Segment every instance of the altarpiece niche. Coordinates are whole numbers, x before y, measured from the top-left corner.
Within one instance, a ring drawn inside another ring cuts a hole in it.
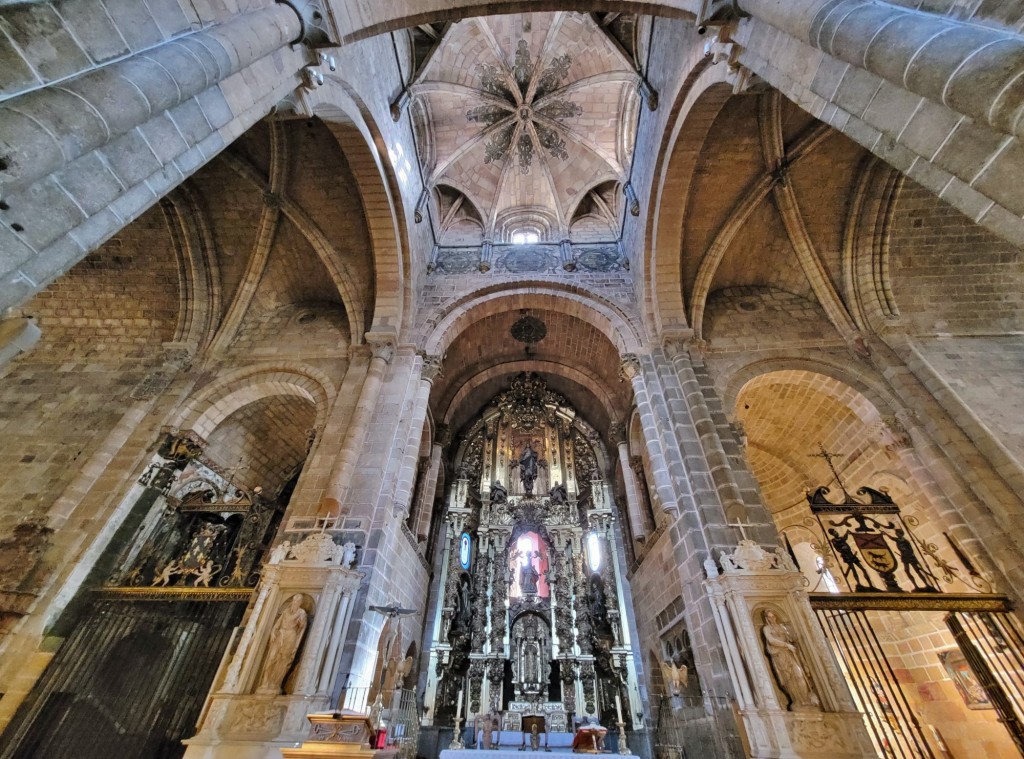
[[[448,494],[442,580],[430,653],[431,664],[425,699],[428,720],[438,726],[449,726],[457,712],[463,717],[487,717],[514,731],[528,715],[543,715],[548,732],[571,730],[574,720],[596,718],[606,725],[616,722],[618,702],[630,728],[641,709],[629,625],[624,623],[623,569],[619,564],[613,500],[604,476],[609,460],[599,436],[565,398],[549,390],[541,377],[527,373],[514,377],[508,390],[497,395],[464,430],[452,458],[456,476]]]

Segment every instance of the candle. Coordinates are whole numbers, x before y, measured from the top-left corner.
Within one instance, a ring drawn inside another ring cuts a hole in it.
[[[460,688],[457,698],[457,707],[456,722],[461,718],[462,710],[462,703],[463,689]]]
[[[623,723],[622,710],[621,706],[621,702],[620,695],[616,691],[615,698],[618,723]]]

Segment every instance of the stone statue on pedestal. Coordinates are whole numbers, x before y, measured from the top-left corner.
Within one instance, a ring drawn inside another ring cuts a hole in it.
[[[820,701],[811,682],[805,673],[796,644],[796,638],[786,625],[780,622],[775,612],[769,609],[763,612],[764,625],[760,628],[764,638],[767,655],[779,686],[790,698],[790,711],[811,711],[820,709]]]
[[[556,482],[549,492],[552,505],[561,504],[566,504],[568,501],[568,493],[566,488],[563,484]]]
[[[490,487],[489,499],[492,504],[502,504],[507,502],[508,496],[507,488],[505,488],[499,480],[494,480]]]
[[[538,473],[538,458],[530,443],[527,444],[518,461],[514,466],[518,466],[520,471],[520,478],[523,488],[523,492],[528,495],[532,495],[535,481]]]
[[[308,622],[308,615],[301,605],[303,598],[301,594],[294,594],[278,616],[271,631],[267,651],[256,692],[280,694],[283,683],[295,659]]]

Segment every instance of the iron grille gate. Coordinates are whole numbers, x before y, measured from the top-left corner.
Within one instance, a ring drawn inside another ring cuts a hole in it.
[[[915,714],[899,686],[892,668],[866,614],[867,609],[879,611],[916,608],[923,611],[945,611],[944,620],[974,675],[1020,753],[1024,757],[1024,636],[1017,621],[1009,612],[981,610],[977,606],[994,603],[1008,609],[1006,597],[990,597],[975,604],[975,608],[950,610],[949,606],[966,605],[963,597],[945,607],[941,595],[917,602],[906,601],[899,607],[881,603],[872,604],[870,599],[853,599],[848,595],[811,594],[811,601],[821,625],[836,652],[858,704],[865,714],[878,755],[900,759],[935,759]]]
[[[246,601],[169,601],[104,599],[95,601],[78,626],[60,648],[0,740],[1,759],[111,759],[115,757],[146,757],[150,759],[174,759],[185,752],[180,741],[194,732],[195,723],[234,626],[240,622]]]
[[[866,716],[869,729],[877,751],[882,756],[891,756],[900,759],[934,759],[916,716],[898,684],[894,673],[865,612],[859,610],[839,609],[817,609],[817,616],[839,658],[855,697]]]
[[[1014,618],[1005,613],[976,613],[950,612],[944,618],[957,644],[997,713],[999,720],[1006,728],[1020,753],[1024,756],[1024,639]]]

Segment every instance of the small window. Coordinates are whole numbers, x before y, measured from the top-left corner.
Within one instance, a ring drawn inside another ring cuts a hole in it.
[[[521,229],[514,232],[511,237],[512,244],[520,245],[527,244],[533,244],[539,242],[539,234],[536,230],[526,229]]]
[[[597,572],[600,567],[602,559],[602,555],[600,538],[596,533],[592,533],[588,536],[587,543],[587,553],[588,563],[592,572]]]
[[[839,593],[840,589],[834,577],[828,568],[823,557],[818,555],[815,560],[817,571],[821,577],[829,593]]]

